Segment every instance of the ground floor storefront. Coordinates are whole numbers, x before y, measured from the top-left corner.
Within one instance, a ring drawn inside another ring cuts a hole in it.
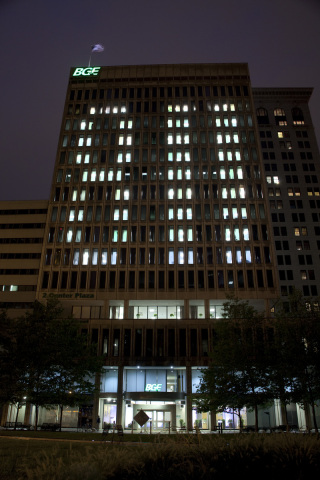
[[[170,431],[188,431],[198,428],[204,431],[211,431],[221,428],[225,430],[240,429],[240,418],[237,412],[231,410],[224,412],[198,412],[192,402],[192,396],[197,393],[197,388],[201,380],[201,368],[188,366],[111,366],[105,367],[99,379],[100,383],[100,391],[91,402],[75,407],[63,407],[62,428],[82,429],[87,428],[101,429],[107,426],[120,425],[126,430],[149,432]],[[35,425],[36,413],[36,408],[28,403],[27,399],[18,411],[16,405],[8,405],[3,408],[1,422],[3,426],[8,422],[19,422],[26,425]],[[272,405],[259,409],[259,427],[267,429],[276,427],[285,424],[285,410],[276,399]],[[301,429],[313,428],[309,409],[304,409],[297,405],[293,404],[287,407],[287,416],[289,424]],[[38,422],[39,427],[45,423],[56,424],[60,422],[61,409],[57,406],[53,406],[49,409],[39,407]],[[243,409],[240,413],[242,426],[254,426],[254,412]],[[147,417],[147,421],[141,426],[135,417],[141,410]]]

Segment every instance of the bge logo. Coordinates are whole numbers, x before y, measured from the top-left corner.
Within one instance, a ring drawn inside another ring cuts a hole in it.
[[[97,76],[99,72],[101,67],[90,67],[82,68],[84,67],[80,67],[76,68],[73,74],[73,76],[88,76],[92,75]]]

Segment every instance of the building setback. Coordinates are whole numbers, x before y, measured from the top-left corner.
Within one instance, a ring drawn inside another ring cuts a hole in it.
[[[130,426],[140,408],[147,412],[156,431],[170,421],[173,427],[185,424],[189,429],[196,423],[205,429],[214,428],[217,422],[236,427],[232,414],[199,414],[193,409],[190,398],[200,380],[199,368],[207,365],[212,342],[214,321],[221,318],[223,303],[229,293],[247,300],[257,309],[270,315],[280,294],[287,295],[292,285],[299,286],[306,295],[317,293],[317,265],[319,261],[316,224],[319,190],[315,171],[319,156],[308,106],[311,89],[252,89],[247,64],[186,64],[81,68],[71,68],[52,183],[37,290],[37,299],[59,298],[67,311],[84,321],[84,329],[105,357],[106,367],[100,379],[100,393],[91,405],[67,415],[71,426],[101,417],[102,421]],[[272,412],[274,424],[282,424],[281,410],[277,404]],[[292,407],[292,423],[300,422],[301,412]],[[42,412],[46,420],[56,413]]]

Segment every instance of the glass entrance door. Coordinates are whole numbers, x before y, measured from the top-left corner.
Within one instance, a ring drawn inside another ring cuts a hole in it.
[[[169,428],[169,422],[171,422],[171,413],[170,411],[160,410],[155,410],[149,411],[151,410],[146,411],[146,413],[152,421],[152,429],[153,431],[160,430],[165,428]],[[149,429],[150,429],[150,422],[149,420],[145,426]]]

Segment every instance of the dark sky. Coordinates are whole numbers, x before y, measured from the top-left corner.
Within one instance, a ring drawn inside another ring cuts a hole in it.
[[[9,0],[0,0],[1,85],[0,110],[0,200],[48,199],[70,66],[87,66],[92,43],[103,43],[106,51],[92,56],[91,65],[123,65],[127,64],[248,62],[253,87],[315,87],[310,105],[319,142],[320,136],[320,0],[158,0]]]

